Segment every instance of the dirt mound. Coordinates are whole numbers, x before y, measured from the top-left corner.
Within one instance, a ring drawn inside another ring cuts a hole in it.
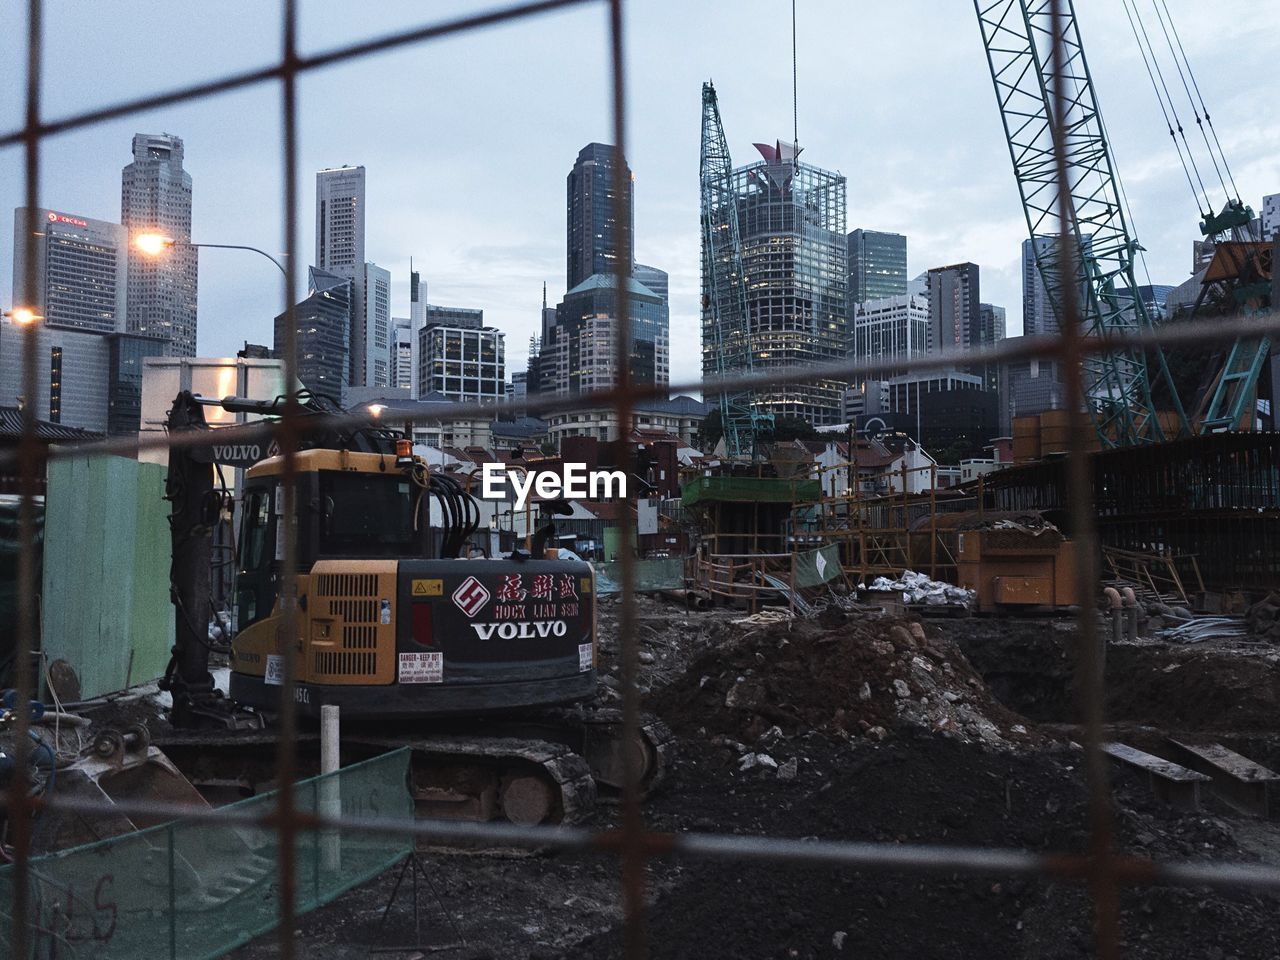
[[[1029,737],[1019,717],[997,702],[957,647],[914,620],[850,615],[832,609],[817,619],[774,621],[752,618],[738,620],[732,638],[695,658],[684,675],[653,695],[648,705],[678,732],[720,735],[751,743],[775,725],[786,735],[812,730],[843,738],[863,734],[881,740],[894,725],[905,723],[968,740],[996,743]]]
[[[995,957],[1084,958],[1093,956],[1091,904],[1083,887],[1025,879],[881,873],[784,864],[721,863],[688,859],[648,914],[653,958],[720,957],[785,958],[947,958],[961,960]],[[1060,748],[1011,752],[908,731],[886,743],[827,744],[810,737],[803,748],[809,759],[793,783],[725,769],[725,750],[694,742],[670,795],[655,802],[655,819],[743,833],[901,843],[930,843],[1081,852],[1087,845],[1086,807],[1077,751]],[[1247,893],[1161,888],[1122,891],[1121,908],[1125,956],[1150,960],[1186,956],[1272,957],[1274,898]],[[1130,806],[1137,797],[1121,782],[1117,840],[1124,849],[1160,857],[1239,857],[1241,852],[1219,823],[1203,815],[1183,815],[1151,803]],[[617,927],[583,941],[564,955],[580,960],[621,956],[621,934]]]

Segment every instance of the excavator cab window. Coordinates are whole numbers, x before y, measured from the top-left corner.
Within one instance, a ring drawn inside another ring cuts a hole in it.
[[[237,601],[238,629],[242,629],[270,614],[274,606],[276,587],[273,565],[276,558],[276,520],[272,508],[275,484],[247,488],[242,516],[241,543],[241,567],[237,581]]]
[[[319,552],[322,556],[358,558],[412,556],[417,554],[418,533],[414,530],[413,513],[418,490],[407,477],[400,473],[374,474],[321,471],[319,479],[320,502],[322,509]]]
[[[265,550],[270,512],[270,491],[263,490],[252,493],[244,510],[242,538],[242,558],[245,569],[256,569],[260,566]]]

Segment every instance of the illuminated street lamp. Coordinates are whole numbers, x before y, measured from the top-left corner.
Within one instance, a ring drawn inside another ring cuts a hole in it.
[[[9,318],[16,324],[24,326],[32,325],[38,321],[43,320],[43,316],[39,315],[34,309],[26,307],[16,307],[11,310],[3,313],[3,316]]]
[[[190,248],[212,248],[245,250],[257,253],[272,262],[287,279],[288,274],[283,264],[274,257],[259,248],[243,245],[204,243],[193,243],[189,241],[182,241],[156,233],[144,233],[135,237],[134,244],[140,252],[152,257],[159,256],[168,249],[181,245]]]

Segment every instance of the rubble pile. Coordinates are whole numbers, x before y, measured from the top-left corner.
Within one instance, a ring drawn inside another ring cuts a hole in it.
[[[892,580],[886,577],[879,577],[871,582],[869,589],[875,591],[894,591],[902,593],[904,603],[936,605],[948,604],[967,607],[971,605],[975,596],[974,591],[931,579],[926,575],[907,570],[899,578]]]
[[[1280,592],[1272,591],[1266,597],[1250,606],[1245,615],[1245,621],[1250,635],[1256,639],[1263,639],[1280,642]]]
[[[633,627],[638,645],[640,692],[644,694],[659,689],[683,676],[690,663],[705,651],[719,646],[734,629],[731,624],[742,617],[741,611],[722,608],[690,612],[669,599],[636,594]],[[607,702],[620,701],[621,646],[620,637],[621,600],[617,597],[601,598],[598,608],[597,651],[601,683],[601,697]]]
[[[817,619],[774,622],[739,620],[737,633],[695,659],[681,679],[656,692],[648,705],[679,732],[716,736],[751,745],[775,727],[783,737],[814,731],[841,738],[862,737],[883,741],[896,725],[906,724],[959,739],[997,745],[1030,738],[1019,717],[996,702],[960,650],[947,640],[928,635],[918,621],[893,618],[850,617],[839,611],[829,611]]]

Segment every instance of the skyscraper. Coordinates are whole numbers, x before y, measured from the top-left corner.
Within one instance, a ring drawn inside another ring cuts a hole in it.
[[[1005,339],[1007,332],[1006,312],[1005,307],[982,302],[979,307],[979,324],[977,336],[974,346],[988,346]],[[999,385],[999,372],[998,365],[994,363],[984,363],[971,366],[969,372],[982,378],[986,389],[996,391]]]
[[[353,282],[347,277],[312,266],[308,273],[308,296],[295,307],[294,313],[297,347],[297,377],[308,390],[328,396],[341,405],[348,382],[349,366],[349,331]],[[284,355],[287,313],[275,317],[274,349],[277,356]]]
[[[633,250],[633,184],[631,172],[614,146],[593,142],[582,148],[567,178],[567,270],[566,289],[572,289],[594,274],[614,271],[622,249]],[[627,194],[628,221],[620,225],[615,217],[615,164],[622,165]],[[634,260],[626,264],[626,273],[631,274]]]
[[[117,332],[105,335],[108,348],[108,396],[107,433],[112,436],[125,436],[138,434],[141,424],[141,399],[144,362],[147,358],[164,356],[167,345],[166,341],[141,335]]]
[[[316,176],[316,250],[315,265],[325,271],[354,279],[365,263],[365,168],[361,166],[321,169]]]
[[[555,325],[550,337],[543,340],[540,390],[545,393],[577,395],[614,387],[618,382],[617,347],[619,304],[616,275],[598,272],[569,291],[557,307]],[[669,382],[669,311],[663,299],[633,277],[626,281],[630,324],[630,341],[627,352],[630,378],[634,385],[655,385],[664,389]]]
[[[21,207],[14,212],[13,304],[37,309],[45,325],[101,333],[110,333],[125,330],[128,283],[128,233],[121,225],[42,208],[35,212],[35,290],[26,290],[26,250],[27,208]]]
[[[427,284],[421,280],[419,272],[414,269],[412,256],[410,262],[410,315],[409,319],[410,329],[410,380],[408,384],[413,398],[417,399],[422,392],[419,380],[420,359],[419,355],[420,341],[420,332],[425,324],[427,301]]]
[[[316,266],[327,272],[352,279],[352,287],[348,383],[352,386],[386,387],[391,385],[390,273],[365,259],[366,175],[364,166],[343,166],[323,169],[316,174]]]
[[[1037,257],[1049,263],[1055,277],[1059,270],[1057,263],[1057,235],[1037,235],[1034,240],[1028,239],[1022,242],[1023,336],[1054,334],[1059,333],[1059,325],[1052,300],[1049,295],[1040,270],[1037,265]],[[1092,239],[1091,235],[1084,235],[1084,249],[1089,250]],[[1085,291],[1082,286],[1081,293],[1082,298]]]
[[[1047,236],[1038,236],[1033,239],[1028,238],[1022,244],[1023,335],[1032,336],[1058,332],[1058,326],[1042,279],[1039,274],[1036,262],[1036,251],[1046,252],[1052,249],[1055,238]]]
[[[652,266],[637,263],[634,267],[633,274],[634,278],[656,294],[669,306],[669,276],[667,272]]]
[[[567,179],[567,294],[555,308],[548,308],[544,283],[541,337],[531,343],[527,380],[527,393],[554,393],[575,395],[614,386],[618,381],[616,355],[619,319],[616,272],[620,256],[627,255],[624,274],[631,331],[628,366],[633,383],[665,386],[669,380],[669,312],[667,306],[668,274],[655,267],[636,264],[633,257],[632,174],[613,146],[593,142],[582,149]],[[626,189],[627,223],[618,222],[614,177],[620,166]]]
[[[393,317],[392,322],[391,347],[392,358],[390,387],[407,390],[412,398],[414,394],[413,360],[415,352],[412,345],[413,333],[411,318]]]
[[[950,349],[968,349],[980,343],[980,293],[978,265],[970,262],[929,269],[930,339],[930,351],[935,352]]]
[[[874,379],[886,379],[905,372],[901,366],[903,362],[927,353],[929,339],[929,305],[927,297],[905,294],[899,296],[871,299],[854,306],[853,346],[852,355],[859,361],[883,361],[884,365],[872,374]]]
[[[351,340],[352,372],[351,385],[382,387],[391,386],[391,279],[390,272],[374,264],[366,262],[360,275],[363,282],[357,285],[355,311],[355,323]]]
[[[989,345],[1005,339],[1007,330],[1006,313],[1005,307],[986,303],[980,303],[980,321],[978,337],[975,345]]]
[[[900,234],[869,230],[858,228],[847,235],[848,262],[848,298],[850,305],[870,300],[906,295],[907,291],[907,238]]]
[[[192,221],[192,177],[183,169],[184,145],[180,136],[138,134],[133,137],[133,162],[122,169],[121,221],[131,240],[142,233],[158,233],[177,241],[162,257],[148,256],[130,245],[128,269],[127,331],[166,339],[170,356],[189,357],[197,354],[197,297],[198,275],[197,250],[190,246]]]
[[[422,397],[434,392],[456,401],[496,402],[506,396],[505,367],[505,335],[496,328],[483,325],[483,310],[427,304],[425,324],[419,333],[419,390]]]
[[[743,271],[748,280],[746,292],[750,346],[755,371],[840,360],[847,356],[847,300],[846,177],[798,160],[799,146],[779,141],[774,144],[754,144],[764,159],[731,172],[740,232]],[[844,383],[830,378],[808,383],[774,382],[755,390],[754,404],[774,415],[801,418],[817,426],[841,423]],[[711,256],[703,250],[703,376],[712,378],[719,373],[716,340],[707,292],[713,285]],[[717,215],[704,209],[703,218]]]

